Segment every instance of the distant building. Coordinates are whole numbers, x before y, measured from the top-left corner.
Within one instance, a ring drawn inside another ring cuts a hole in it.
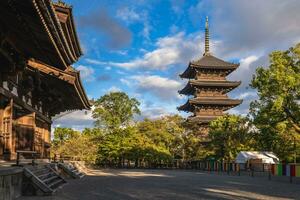
[[[240,85],[241,81],[227,81],[225,77],[238,68],[239,64],[229,63],[213,56],[209,50],[209,31],[208,18],[206,19],[205,36],[205,52],[202,58],[198,60],[190,62],[187,69],[179,76],[182,78],[189,79],[187,85],[178,93],[180,94],[192,96],[186,103],[177,109],[181,111],[191,112],[194,114],[188,118],[188,122],[199,125],[199,134],[203,135],[207,135],[208,129],[208,123],[218,117],[223,115],[225,111],[242,103],[242,100],[228,99],[227,93]]]
[[[50,131],[53,116],[65,111],[81,109],[89,109],[90,105],[80,80],[79,72],[70,66],[79,59],[82,53],[77,36],[71,7],[61,2],[55,3],[49,0],[1,0],[0,5],[0,159],[15,159],[17,150],[25,150],[36,151],[40,158],[49,158],[50,154]]]
[[[236,163],[244,163],[261,164],[274,164],[279,163],[279,159],[273,152],[259,151],[241,151],[237,156],[235,160]]]

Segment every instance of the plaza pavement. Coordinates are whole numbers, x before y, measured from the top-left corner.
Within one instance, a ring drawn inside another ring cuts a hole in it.
[[[270,181],[265,177],[233,176],[205,173],[207,172],[193,171],[169,170],[124,170],[108,169],[106,170],[91,170],[83,179],[79,180],[70,179],[68,184],[52,196],[44,197],[22,197],[19,199],[36,200],[95,200],[154,200],[158,199],[165,200],[180,200],[216,199],[220,200],[225,199],[243,200],[266,199],[300,199],[300,184],[292,184],[287,181]]]

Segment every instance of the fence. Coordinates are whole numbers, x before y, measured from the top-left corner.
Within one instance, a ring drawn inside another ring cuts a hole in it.
[[[255,163],[247,164],[233,163],[214,161],[187,161],[185,162],[177,163],[176,168],[183,169],[192,169],[213,172],[225,172],[228,174],[243,175],[247,174],[251,176],[268,176],[269,179],[276,177],[278,178],[283,177],[289,177],[290,183],[294,179],[299,181],[300,175],[300,164],[269,164]]]
[[[272,175],[277,176],[285,176],[296,177],[300,177],[300,164],[274,164],[272,165],[271,166],[271,171]]]

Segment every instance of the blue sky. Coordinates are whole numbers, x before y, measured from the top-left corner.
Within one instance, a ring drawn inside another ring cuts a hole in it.
[[[154,118],[169,114],[178,114],[187,115],[176,110],[177,106],[185,103],[186,97],[177,95],[177,91],[185,86],[186,80],[182,80],[177,76],[186,69],[189,61],[198,59],[202,56],[204,48],[204,34],[205,16],[209,17],[210,25],[211,47],[213,55],[228,61],[241,63],[240,68],[229,76],[228,80],[242,80],[242,86],[230,93],[230,97],[244,99],[243,104],[229,112],[244,115],[248,113],[249,102],[256,98],[256,93],[247,86],[257,66],[266,66],[268,62],[268,53],[274,50],[281,50],[286,49],[300,41],[299,13],[300,1],[296,0],[268,0],[264,1],[258,0],[249,1],[245,0],[156,0],[124,0],[120,1],[104,0],[65,0],[68,4],[73,5],[73,10],[77,31],[84,54],[73,67],[81,71],[82,80],[88,97],[96,99],[110,91],[124,91],[130,96],[138,99],[141,103],[142,114],[138,119],[145,117]],[[54,126],[66,126],[81,130],[85,127],[93,126],[90,112],[76,111],[54,121]]]

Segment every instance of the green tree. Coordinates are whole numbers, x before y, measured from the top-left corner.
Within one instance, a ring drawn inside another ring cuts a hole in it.
[[[283,160],[292,160],[295,152],[300,150],[299,144],[300,138],[300,106],[299,102],[300,98],[300,44],[286,51],[275,51],[270,54],[270,66],[266,68],[261,67],[257,68],[256,73],[253,78],[250,86],[258,91],[259,99],[252,102],[250,106],[250,115],[255,125],[258,130],[256,134],[257,149],[273,151]]]
[[[210,145],[217,159],[224,159],[228,161],[232,161],[240,151],[246,150],[250,150],[253,141],[252,137],[254,136],[250,130],[251,128],[249,122],[246,118],[240,116],[232,115],[227,114],[211,122],[210,121],[209,129],[210,127],[209,133]]]
[[[79,135],[80,133],[70,128],[61,127],[57,127],[56,129],[55,127],[54,134],[53,143],[56,144],[61,144],[68,140],[69,139],[70,139]]]
[[[286,51],[275,51],[270,54],[270,64],[269,68],[265,68],[261,67],[257,68],[256,73],[252,80],[251,87],[258,91],[259,100],[255,101],[251,103],[251,114],[256,123],[262,122],[273,126],[280,122],[288,121],[289,125],[287,126],[293,126],[296,132],[300,133],[300,106],[299,102],[300,98],[300,43],[293,48]]]
[[[174,157],[182,157],[182,146],[183,140],[182,136],[184,132],[184,129],[182,125],[183,119],[183,118],[178,115],[174,115],[172,116],[166,116],[162,118],[153,120],[146,119],[138,124],[138,128],[139,132],[152,140],[153,144],[154,144],[163,148],[164,148],[171,153],[170,154]]]
[[[107,94],[96,100],[94,104],[95,108],[93,111],[93,118],[96,119],[95,125],[98,127],[105,128],[108,130],[112,130],[127,126],[132,119],[135,114],[140,114],[140,111],[138,107],[141,104],[134,98],[130,98],[126,93],[122,92],[112,92]]]

